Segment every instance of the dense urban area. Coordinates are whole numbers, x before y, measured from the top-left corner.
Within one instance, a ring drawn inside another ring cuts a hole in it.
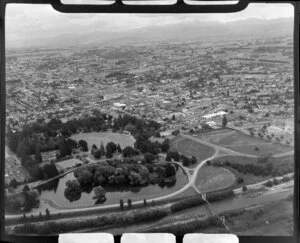
[[[6,55],[6,122],[5,191],[6,233],[11,234],[38,234],[45,235],[69,232],[93,232],[100,231],[118,234],[125,232],[169,232],[179,234],[194,232],[231,232],[241,235],[293,235],[294,116],[293,41],[291,37],[284,36],[275,38],[242,40],[204,43],[195,41],[142,43],[113,46],[85,46],[56,49],[8,49]]]

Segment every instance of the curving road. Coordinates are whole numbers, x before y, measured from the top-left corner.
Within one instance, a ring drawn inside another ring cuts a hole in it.
[[[185,134],[181,134],[180,136],[190,139],[194,141],[214,148],[216,152],[212,156],[201,161],[196,167],[192,169],[184,167],[183,165],[177,162],[171,162],[179,165],[186,173],[188,177],[188,183],[184,186],[178,190],[174,192],[167,195],[162,196],[150,199],[147,200],[150,201],[160,202],[166,200],[178,195],[183,192],[190,188],[194,188],[197,193],[202,194],[195,185],[196,180],[199,170],[205,165],[207,161],[215,158],[225,156],[223,155],[218,155],[219,151],[225,152],[229,155],[248,157],[257,158],[258,156],[240,153],[220,146],[215,145],[210,143]],[[96,209],[106,210],[107,209],[116,209],[121,206],[118,204],[114,204],[102,206],[85,208],[59,209],[61,208],[55,206],[48,201],[48,205],[52,207],[56,212],[51,211],[51,207],[50,210],[52,215],[57,214],[63,215],[72,212],[90,212]],[[16,219],[21,217],[23,215],[20,214],[16,215],[5,215],[5,219]],[[294,151],[289,151],[291,152],[287,152],[275,155],[274,157],[281,157],[289,155],[293,155]],[[142,200],[132,202],[132,205],[143,205],[144,201]],[[33,215],[38,215],[40,211],[36,211]],[[191,175],[188,170],[193,170],[193,174]]]

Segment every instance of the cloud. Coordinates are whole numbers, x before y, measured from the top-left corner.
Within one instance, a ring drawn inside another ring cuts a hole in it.
[[[12,4],[8,5],[6,11],[6,41],[27,39],[39,37],[52,37],[64,34],[87,33],[101,30],[106,31],[110,30],[119,31],[124,31],[135,28],[173,24],[184,22],[191,22],[195,20],[227,22],[232,21],[250,18],[271,19],[283,17],[289,17],[293,16],[293,8],[291,4],[266,4],[261,3],[257,4],[251,4],[244,10],[238,13],[220,14],[69,14],[57,12],[49,5]],[[75,0],[80,4],[85,0]],[[63,0],[66,2],[72,0]]]

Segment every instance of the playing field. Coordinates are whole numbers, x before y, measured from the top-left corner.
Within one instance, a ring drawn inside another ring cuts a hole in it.
[[[208,133],[204,135],[199,135],[195,137],[206,141],[229,149],[238,152],[251,155],[255,155],[268,154],[270,153],[275,155],[276,154],[284,153],[293,150],[292,146],[288,146],[277,143],[275,143],[265,140],[250,136],[238,131],[232,130],[223,130],[219,132]]]
[[[210,157],[215,153],[215,149],[211,147],[196,142],[190,139],[181,137],[177,137],[175,141],[171,144],[171,148],[178,151],[178,152],[188,156],[194,156],[197,158],[198,162],[197,164],[202,161]]]
[[[104,146],[109,142],[113,142],[117,144],[120,144],[121,148],[123,148],[127,146],[133,146],[135,141],[135,139],[131,136],[119,133],[105,132],[93,132],[89,133],[82,133],[76,134],[71,136],[71,139],[73,139],[77,141],[82,140],[80,139],[85,140],[88,144],[89,150],[94,143],[99,149],[99,147],[101,143],[102,142]]]
[[[196,180],[195,184],[197,188],[200,192],[207,192],[224,189],[228,188],[234,184],[235,180],[235,175],[230,171],[226,169],[221,167],[209,166],[203,166],[199,171]]]

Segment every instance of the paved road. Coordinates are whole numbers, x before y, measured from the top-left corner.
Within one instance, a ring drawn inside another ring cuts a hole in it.
[[[194,174],[190,175],[187,170],[189,170],[183,166],[179,163],[175,163],[182,167],[187,173],[189,182],[185,186],[178,190],[170,194],[155,198],[151,199],[148,199],[148,201],[152,201],[159,202],[166,200],[178,195],[183,192],[192,187],[200,194],[201,192],[196,188],[195,183],[199,170],[205,165],[207,161],[218,157],[225,156],[223,155],[218,155],[219,151],[223,151],[231,155],[256,158],[258,156],[245,154],[230,150],[210,143],[193,137],[189,135],[181,134],[180,136],[190,139],[194,141],[205,145],[210,146],[215,148],[215,154],[210,157],[201,161],[194,169]],[[109,209],[119,208],[119,204],[113,204],[109,205],[102,206],[100,205],[96,207],[85,208],[81,208],[63,209],[55,210],[62,215],[66,213],[75,212],[87,212],[95,210],[95,208],[100,208],[104,210]],[[5,215],[5,218],[9,219],[9,218],[13,219],[14,218],[20,218],[21,215]],[[132,205],[143,205],[144,201],[140,200],[141,201],[136,201],[132,202]],[[280,157],[288,155],[292,152],[279,154],[275,157]],[[31,214],[37,215],[40,213],[38,212]],[[51,207],[49,211],[51,212]]]

